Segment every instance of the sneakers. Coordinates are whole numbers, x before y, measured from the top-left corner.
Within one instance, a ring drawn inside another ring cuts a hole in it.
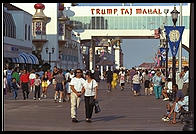
[[[62,102],[61,98],[60,100],[59,98],[59,102]]]
[[[169,100],[169,98],[164,98],[163,101],[165,101]]]
[[[72,122],[78,123],[77,122],[79,121],[75,118],[72,118]]]
[[[166,122],[170,121],[169,117],[164,117],[161,119],[165,122]]]
[[[35,96],[34,98],[33,96],[33,100],[36,100]]]
[[[45,100],[47,97],[45,94],[44,96]]]
[[[86,122],[87,122],[91,123],[92,121],[88,118],[86,118]]]
[[[38,98],[38,100],[41,100],[41,98]]]
[[[42,99],[44,95],[43,96],[43,92],[41,95]]]

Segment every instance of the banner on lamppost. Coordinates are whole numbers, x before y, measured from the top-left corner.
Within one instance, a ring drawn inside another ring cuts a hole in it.
[[[166,48],[162,48],[164,47],[160,48],[161,58],[162,56],[162,62],[165,62],[166,60]]]
[[[183,32],[185,27],[183,26],[175,26],[177,27],[171,26],[164,26],[166,31],[166,35],[167,34],[170,47],[170,48],[172,55],[172,56],[176,56],[179,46],[180,40],[181,42]]]

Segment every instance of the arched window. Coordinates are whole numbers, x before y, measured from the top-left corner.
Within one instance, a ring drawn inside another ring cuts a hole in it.
[[[31,34],[30,29],[30,24],[28,27],[28,40],[30,40],[30,32]]]
[[[16,38],[16,27],[14,25],[14,38]]]
[[[25,40],[27,40],[27,24],[25,24]]]

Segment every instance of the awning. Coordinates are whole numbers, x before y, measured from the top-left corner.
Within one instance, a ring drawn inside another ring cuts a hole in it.
[[[23,52],[18,55],[20,56],[16,58],[12,58],[12,62],[15,63],[20,63],[35,64],[39,64],[39,62],[36,56],[32,54],[28,54],[28,53]]]

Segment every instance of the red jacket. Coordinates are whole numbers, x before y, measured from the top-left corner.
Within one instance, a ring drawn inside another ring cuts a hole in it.
[[[29,74],[22,74],[20,77],[20,81],[23,83],[29,82]]]

